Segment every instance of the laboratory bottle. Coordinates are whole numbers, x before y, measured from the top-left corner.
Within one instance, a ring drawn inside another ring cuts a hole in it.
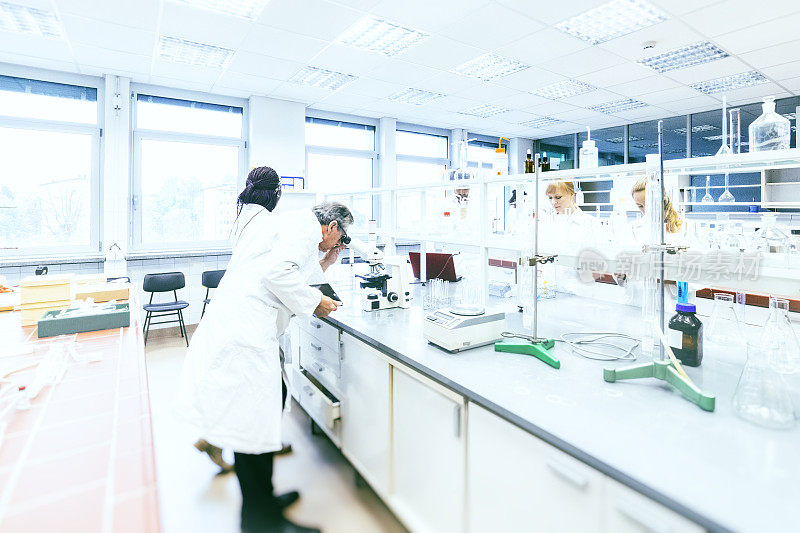
[[[524,173],[535,173],[534,161],[532,158],[532,154],[531,150],[527,150],[526,159],[524,163]]]
[[[576,205],[580,206],[584,204],[585,202],[585,197],[580,185],[578,185],[576,193]]]
[[[549,171],[550,169],[550,162],[546,152],[543,152],[541,163],[542,171]]]
[[[676,308],[677,313],[669,320],[667,339],[675,355],[684,365],[695,367],[701,365],[703,354],[703,324],[696,316],[696,306],[692,304],[677,303]]]
[[[584,169],[597,168],[599,164],[599,154],[598,149],[594,140],[591,140],[589,128],[587,126],[587,140],[583,141],[582,146],[579,152],[579,168]]]
[[[763,113],[749,126],[749,147],[751,152],[786,149],[790,147],[791,124],[789,120],[775,112],[775,102],[773,97],[765,97],[762,106]]]

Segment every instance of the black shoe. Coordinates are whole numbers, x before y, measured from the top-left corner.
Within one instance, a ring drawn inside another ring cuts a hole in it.
[[[266,523],[259,525],[249,525],[242,524],[242,533],[321,533],[321,529],[307,527],[296,524],[284,518],[283,518],[275,522]]]
[[[290,444],[283,444],[282,448],[278,451],[274,452],[275,457],[291,454],[293,452],[292,445]]]
[[[298,501],[300,496],[298,491],[292,491],[281,494],[275,496],[275,500],[278,507],[282,510],[287,508],[297,501]]]

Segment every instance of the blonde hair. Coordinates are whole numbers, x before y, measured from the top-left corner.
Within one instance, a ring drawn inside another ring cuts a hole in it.
[[[559,193],[565,196],[574,196],[576,195],[574,184],[570,181],[555,181],[549,183],[546,189],[546,194],[557,194]]]
[[[677,233],[681,228],[683,224],[683,221],[678,213],[675,209],[668,195],[664,194],[664,201],[663,209],[664,213],[664,222],[668,233]],[[631,191],[632,195],[638,192],[644,192],[646,187],[647,179],[644,177],[636,181]]]

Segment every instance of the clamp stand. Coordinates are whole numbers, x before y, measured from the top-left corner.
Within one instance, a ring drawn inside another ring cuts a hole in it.
[[[536,338],[532,341],[521,340],[503,341],[494,344],[495,352],[503,352],[530,355],[539,359],[556,369],[560,369],[560,360],[558,359],[549,352],[555,345],[555,341],[551,339]]]
[[[671,361],[654,361],[650,363],[642,364],[619,369],[604,368],[603,377],[606,382],[612,382],[629,379],[654,378],[665,381],[678,390],[684,397],[704,410],[712,413],[715,409],[715,395],[703,393],[696,385],[679,374]]]

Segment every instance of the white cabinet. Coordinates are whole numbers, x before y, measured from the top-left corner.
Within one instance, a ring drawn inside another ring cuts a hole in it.
[[[604,475],[551,446],[543,441],[482,408],[469,403],[468,487],[469,531],[475,533],[490,531],[510,531],[585,532],[602,531],[604,492]]]
[[[342,391],[342,452],[373,488],[383,495],[388,494],[391,441],[391,366],[378,351],[352,336],[346,334],[342,335],[342,353],[340,386]]]
[[[464,518],[466,443],[464,399],[431,381],[421,377],[413,377],[396,366],[393,370],[393,445],[391,506],[408,528],[417,533],[431,532],[442,533],[464,531]]]
[[[607,486],[606,525],[609,532],[618,533],[702,533],[703,528],[671,510],[633,490],[611,479],[607,479]]]

